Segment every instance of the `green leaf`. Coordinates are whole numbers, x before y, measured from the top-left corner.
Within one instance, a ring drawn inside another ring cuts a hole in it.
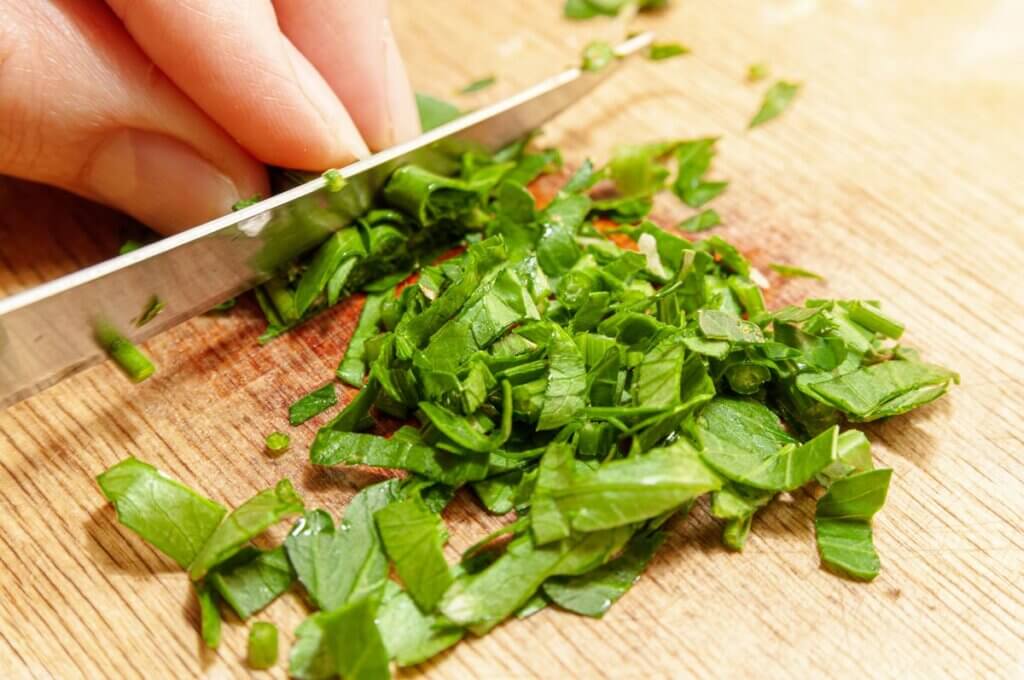
[[[290,447],[290,436],[285,433],[276,431],[266,436],[265,443],[266,447],[271,454],[276,456],[285,452]]]
[[[789,443],[773,451],[769,447],[772,438],[779,438],[780,433],[766,426],[767,416],[757,416],[757,420],[709,420],[706,412],[699,422],[699,434],[703,448],[702,456],[707,464],[732,481],[766,491],[786,491],[799,488],[832,462],[837,443],[838,428],[834,426],[803,445]],[[755,437],[745,437],[744,428],[749,428]],[[748,415],[757,411],[751,408],[744,411]],[[733,408],[732,413],[744,413]],[[717,410],[725,410],[721,404]]]
[[[760,490],[729,482],[720,490],[712,494],[711,512],[713,516],[727,521],[723,530],[723,541],[730,549],[739,551],[743,548],[750,529],[752,517],[757,510],[770,502],[774,496],[774,492]]]
[[[592,72],[601,70],[605,68],[615,60],[616,56],[614,51],[610,44],[604,41],[594,41],[587,44],[582,53],[582,70]]]
[[[544,594],[559,607],[582,615],[599,618],[620,598],[627,592],[638,579],[665,538],[664,532],[659,532],[637,535],[632,538],[620,556],[604,565],[586,573],[576,576],[552,578],[545,582],[543,588]]]
[[[141,314],[134,321],[135,327],[141,327],[153,320],[167,305],[155,295],[150,298]]]
[[[699,208],[723,192],[728,187],[728,182],[716,181],[705,181],[705,177],[710,168],[711,162],[716,152],[715,147],[718,138],[701,138],[680,143],[676,151],[678,170],[672,189],[677,196],[690,207]]]
[[[495,84],[497,78],[493,75],[489,75],[473,81],[468,84],[459,90],[459,93],[464,95],[481,91],[487,89]]]
[[[461,112],[456,106],[435,97],[417,92],[415,97],[422,129],[426,132],[461,116]]]
[[[130,456],[98,476],[97,481],[104,495],[115,507],[119,521],[176,562],[186,569],[216,529],[227,512],[224,507],[168,477],[152,466]]]
[[[673,336],[657,345],[646,354],[636,370],[634,388],[634,398],[636,405],[670,407],[679,404],[684,360],[686,355],[684,346]]]
[[[879,573],[880,561],[874,548],[870,521],[885,502],[892,471],[888,469],[877,469],[854,474],[835,481],[827,492],[818,502],[815,520],[818,548],[824,564],[835,571],[860,580],[872,581]]]
[[[623,197],[649,196],[661,190],[670,172],[661,164],[661,160],[679,146],[679,141],[668,140],[638,145],[621,145],[616,147],[608,164],[607,171],[618,191]]]
[[[282,519],[303,511],[303,503],[288,479],[283,479],[274,488],[260,492],[231,512],[209,537],[192,561],[188,568],[190,578],[195,581],[204,577],[211,569],[234,555],[250,540],[261,534],[268,528]]]
[[[648,55],[650,59],[655,61],[667,59],[678,56],[686,55],[690,53],[690,49],[678,42],[669,42],[665,43],[652,43],[650,47]]]
[[[488,456],[484,454],[458,455],[439,450],[428,446],[370,435],[322,430],[317,435],[311,449],[311,462],[317,465],[356,464],[407,470],[447,485],[456,487],[468,482],[484,479],[488,473]]]
[[[586,405],[585,395],[587,390],[585,365],[581,354],[574,340],[565,330],[558,326],[552,326],[551,339],[548,351],[550,367],[544,401],[537,426],[538,431],[557,429],[576,418]]]
[[[755,324],[747,321],[732,313],[711,309],[701,309],[698,314],[698,322],[701,332],[706,338],[714,340],[724,340],[736,343],[747,344],[757,344],[764,343],[765,339],[762,330]]]
[[[339,675],[347,680],[385,680],[390,678],[388,653],[375,622],[379,599],[372,597],[364,597],[331,612],[321,612],[308,617],[296,630],[296,640],[292,647],[289,660],[289,674],[299,680],[325,680]]]
[[[154,373],[155,368],[152,362],[138,347],[109,324],[101,323],[95,328],[95,337],[98,343],[104,351],[118,366],[132,382],[138,383],[144,381]]]
[[[770,69],[766,63],[754,63],[749,66],[747,71],[746,80],[750,83],[756,83],[768,77]]]
[[[574,532],[589,532],[621,526],[649,519],[681,506],[691,499],[721,487],[720,478],[706,466],[696,452],[681,441],[664,448],[654,449],[644,454],[602,464],[597,469],[576,472],[568,483],[543,491]],[[543,495],[539,490],[534,497],[534,504]]]
[[[277,663],[278,653],[278,629],[273,623],[259,621],[254,623],[249,633],[247,649],[248,657],[248,664],[252,669],[263,670],[271,668]]]
[[[324,610],[333,610],[346,603],[380,591],[386,581],[388,570],[387,559],[374,522],[374,514],[399,498],[398,480],[389,480],[364,488],[349,502],[343,518],[337,529],[327,511],[319,510],[308,512],[296,525],[285,541],[285,548],[298,577],[315,605]]]
[[[540,547],[534,545],[529,534],[522,535],[509,544],[504,554],[483,570],[459,576],[445,594],[440,605],[440,612],[455,624],[466,627],[478,635],[482,635],[515,612],[527,602],[549,576],[583,573],[604,563],[619,550],[632,533],[628,528],[606,531],[599,531]]]
[[[289,423],[293,426],[299,425],[337,404],[337,397],[334,386],[331,382],[304,396],[292,404],[289,408]]]
[[[221,597],[238,615],[241,619],[245,619],[264,608],[290,588],[296,578],[283,546],[270,550],[245,549],[229,562],[213,570],[206,579]]]
[[[346,228],[332,234],[317,250],[297,285],[294,298],[295,314],[301,317],[325,290],[329,282],[344,261],[365,255],[365,250],[359,231],[354,228]]]
[[[795,278],[810,278],[818,280],[824,280],[824,277],[808,270],[798,267],[790,265],[776,263],[772,263],[767,266],[784,277]]]
[[[376,622],[390,656],[401,666],[412,666],[423,662],[457,643],[464,634],[462,629],[454,626],[440,616],[425,614],[419,609],[409,594],[392,581],[388,581],[383,600],[378,611]]]
[[[761,107],[750,122],[748,128],[753,128],[769,121],[781,114],[790,104],[801,88],[801,84],[784,81],[778,81],[768,89],[764,96]]]
[[[201,637],[205,645],[210,649],[217,649],[219,645],[221,636],[221,616],[212,589],[206,584],[193,584],[200,606],[200,617]]]
[[[569,271],[576,263],[580,256],[580,249],[576,241],[577,232],[589,212],[591,205],[590,199],[586,195],[566,194],[555,198],[540,215],[541,234],[537,243],[537,259],[545,274],[549,276],[560,276]]]
[[[958,381],[958,376],[947,369],[930,364],[903,360],[891,360],[861,368],[820,382],[797,382],[800,391],[815,399],[842,411],[853,421],[870,421],[885,417],[901,414],[935,400],[947,391],[951,383]]]
[[[381,308],[386,296],[382,294],[369,294],[366,298],[358,323],[350,339],[344,355],[336,371],[336,378],[354,387],[362,387],[366,372],[366,341],[375,335],[381,318]]]
[[[677,229],[691,233],[699,233],[710,229],[722,223],[718,213],[712,209],[707,209],[684,220],[677,225]]]
[[[411,596],[422,610],[431,612],[451,583],[449,568],[443,553],[443,546],[448,536],[440,516],[430,511],[421,499],[414,497],[406,500],[388,505],[375,513],[374,518],[386,551]]]

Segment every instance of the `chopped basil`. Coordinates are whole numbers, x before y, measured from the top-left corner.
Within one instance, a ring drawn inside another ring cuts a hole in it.
[[[799,91],[801,86],[799,83],[793,83],[785,81],[778,81],[768,89],[764,96],[761,107],[749,123],[749,128],[756,127],[773,119],[779,115],[788,107]]]
[[[760,62],[749,65],[746,76],[746,80],[751,83],[759,82],[769,76],[770,68],[766,63]]]
[[[585,71],[598,71],[603,69],[613,62],[615,58],[615,54],[613,49],[609,43],[602,41],[595,41],[588,44],[584,49],[582,55],[582,63],[581,68]]]
[[[473,81],[459,90],[459,93],[464,95],[478,92],[486,89],[494,85],[496,81],[496,77],[493,75],[489,75]]]
[[[721,223],[721,219],[718,213],[713,209],[706,209],[679,223],[677,227],[679,230],[692,233],[697,233],[705,231],[714,227]]]
[[[333,384],[329,383],[322,387],[309,393],[292,404],[289,408],[289,423],[294,426],[301,424],[337,404],[337,395]]]
[[[808,270],[796,266],[774,263],[770,263],[769,268],[785,277],[808,278],[819,280],[824,280],[824,277]]]
[[[248,663],[251,669],[264,670],[271,668],[277,663],[278,655],[278,628],[272,623],[260,621],[254,623],[249,633],[247,649],[248,655]]]
[[[266,447],[272,455],[279,455],[286,451],[290,445],[290,437],[288,434],[276,431],[266,436]]]
[[[651,60],[661,60],[668,59],[673,57],[685,55],[690,53],[690,49],[678,42],[672,42],[668,43],[653,43],[650,48],[648,55]]]
[[[139,348],[110,325],[101,323],[96,327],[95,336],[97,341],[107,354],[132,381],[137,383],[145,380],[153,374],[155,370],[153,363]]]

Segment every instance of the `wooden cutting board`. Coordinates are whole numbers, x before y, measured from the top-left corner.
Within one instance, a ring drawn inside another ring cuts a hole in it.
[[[883,573],[872,585],[844,581],[820,570],[812,530],[813,496],[803,491],[759,514],[745,552],[730,554],[719,543],[719,528],[702,509],[672,527],[670,538],[638,585],[599,622],[549,610],[467,642],[418,670],[433,677],[686,677],[790,677],[798,673],[832,676],[1024,675],[1024,472],[1024,346],[1024,6],[1015,0],[794,0],[786,2],[672,0],[672,9],[635,22],[692,47],[692,55],[664,63],[637,63],[549,126],[545,141],[562,147],[569,161],[604,160],[613,144],[674,137],[722,136],[714,173],[732,183],[715,205],[727,224],[719,232],[738,243],[759,266],[782,261],[827,274],[827,284],[800,280],[773,288],[774,301],[824,295],[883,299],[927,359],[959,369],[964,381],[950,396],[907,417],[867,427],[880,463],[895,468],[889,502],[874,524]],[[160,371],[142,386],[130,386],[110,364],[96,367],[0,414],[0,676],[22,678],[133,678],[244,677],[245,624],[229,622],[218,653],[204,651],[196,634],[197,611],[184,573],[118,524],[92,478],[129,453],[143,458],[230,507],[287,475],[313,504],[340,512],[355,489],[375,479],[364,471],[311,469],[304,452],[322,417],[294,431],[292,452],[275,461],[262,454],[264,435],[286,427],[286,405],[327,380],[346,343],[359,302],[344,303],[281,341],[258,347],[259,313],[246,300],[227,316],[198,318],[146,344]],[[498,85],[462,102],[471,106],[508,94],[573,61],[585,41],[623,28],[607,20],[570,24],[560,18],[559,1],[400,0],[394,3],[396,27],[417,88],[444,97],[471,80],[494,72]],[[107,211],[23,183],[0,184],[0,293],[10,293],[114,253],[124,222]],[[791,110],[762,129],[744,130],[766,86],[743,82],[749,63],[769,63],[773,76],[802,81],[805,87]],[[451,531],[450,560],[497,523],[461,498],[445,514]],[[287,595],[257,617],[280,625],[285,656],[292,631],[306,614],[298,596]],[[659,213],[671,221],[681,215],[670,200]]]

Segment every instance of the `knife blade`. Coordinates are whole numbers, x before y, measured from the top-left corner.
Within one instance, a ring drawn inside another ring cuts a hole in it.
[[[106,357],[95,337],[98,326],[115,329],[133,342],[141,342],[269,279],[277,267],[312,248],[366,210],[378,189],[397,166],[418,161],[447,143],[479,144],[493,150],[524,136],[584,96],[615,70],[615,64],[594,73],[572,67],[504,100],[469,113],[416,138],[337,170],[346,181],[341,191],[331,192],[322,176],[243,209],[117,257],[0,300],[0,408],[6,407]],[[615,47],[618,57],[634,55],[652,43],[652,33],[643,33]],[[155,299],[164,305],[160,314],[139,325],[140,315]]]

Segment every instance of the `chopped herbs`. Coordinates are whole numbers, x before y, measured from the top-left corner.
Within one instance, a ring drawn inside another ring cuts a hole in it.
[[[496,81],[496,77],[492,75],[489,75],[473,81],[468,84],[459,90],[459,93],[464,95],[478,92],[486,89],[494,85]]]
[[[706,209],[699,213],[692,216],[681,222],[676,226],[679,230],[690,233],[697,233],[705,231],[714,227],[721,223],[721,219],[718,213],[713,209]]]
[[[761,107],[750,122],[748,127],[753,128],[769,121],[781,114],[790,104],[800,90],[801,84],[784,81],[778,81],[766,91]]]
[[[582,63],[581,68],[585,71],[599,71],[606,67],[614,61],[615,55],[613,48],[609,43],[602,41],[595,41],[588,44],[584,49],[582,55]]]
[[[259,670],[269,669],[277,663],[278,655],[278,629],[273,623],[259,621],[254,623],[249,633],[248,642],[248,663],[251,668]]]
[[[765,79],[769,75],[770,71],[769,67],[766,63],[760,62],[749,65],[745,79],[750,83],[755,83]]]
[[[248,198],[242,199],[232,205],[232,211],[238,211],[251,206],[261,201],[263,197],[258,194],[256,194]]]
[[[134,323],[136,327],[141,327],[155,318],[165,307],[165,303],[154,294],[147,303],[142,313],[135,319]]]
[[[563,13],[566,18],[578,20],[589,19],[599,16],[617,16],[627,5],[635,4],[640,11],[660,8],[666,6],[669,0],[566,0],[563,9]]]
[[[347,182],[338,169],[329,169],[322,174],[325,181],[325,186],[328,191],[334,193],[340,192],[344,188]]]
[[[108,355],[134,383],[142,382],[154,373],[155,368],[151,360],[133,343],[108,324],[101,323],[97,327],[95,333],[96,340]]]
[[[462,112],[456,106],[437,98],[421,93],[416,93],[416,102],[421,125],[425,132],[451,121],[461,116]]]
[[[810,278],[818,280],[824,280],[824,277],[808,270],[796,266],[774,263],[770,263],[769,268],[785,277],[794,278]]]
[[[680,43],[674,42],[669,43],[653,43],[650,47],[648,55],[650,59],[655,61],[667,59],[678,56],[686,55],[690,53],[690,49]]]
[[[337,404],[337,395],[333,384],[329,383],[294,402],[289,408],[289,423],[294,426],[299,425],[323,412]]]
[[[285,452],[290,447],[290,437],[288,434],[276,431],[266,436],[266,449],[273,455],[279,455]]]
[[[294,586],[315,611],[296,629],[288,669],[293,678],[387,678],[392,660],[402,667],[424,662],[463,639],[549,607],[599,618],[633,586],[664,540],[663,524],[707,496],[727,547],[740,551],[756,528],[756,515],[781,493],[824,486],[814,521],[822,565],[861,581],[876,577],[880,562],[872,541],[871,519],[884,502],[892,471],[873,468],[869,440],[847,424],[898,415],[941,397],[959,377],[900,344],[905,327],[873,300],[814,300],[772,311],[760,289],[764,278],[739,250],[717,235],[690,242],[681,232],[701,232],[720,223],[717,212],[702,207],[726,189],[727,181],[708,179],[717,139],[709,137],[618,146],[605,166],[586,161],[542,208],[526,185],[561,165],[557,150],[531,151],[527,139],[491,154],[475,149],[394,170],[369,210],[259,288],[256,296],[268,319],[267,340],[354,293],[368,294],[357,327],[334,375],[359,393],[317,432],[309,451],[312,465],[397,469],[401,476],[365,486],[350,500],[339,522],[325,509],[307,509],[286,479],[231,511],[130,457],[97,478],[122,523],[188,571],[200,602],[202,639],[217,645],[223,603],[245,620]],[[516,515],[449,565],[445,555],[447,532],[442,512],[457,489],[469,485],[486,513]],[[667,187],[697,213],[670,232],[647,220],[657,193]],[[257,622],[250,632],[250,666],[269,668],[276,660],[277,630]],[[338,403],[330,382],[289,407],[289,421],[298,425]],[[251,542],[282,519],[302,514],[281,545],[256,548]],[[575,15],[617,13],[625,2],[572,0],[565,7]],[[453,107],[420,96],[425,128],[459,114]],[[607,45],[588,47],[588,67],[599,68],[615,57]],[[794,91],[772,95],[760,123],[779,113]],[[273,432],[266,440],[271,453],[288,448],[288,435]],[[388,437],[375,434],[382,419],[404,423]],[[811,275],[789,265],[771,265],[781,275]],[[660,45],[661,53],[680,54],[678,46]]]

